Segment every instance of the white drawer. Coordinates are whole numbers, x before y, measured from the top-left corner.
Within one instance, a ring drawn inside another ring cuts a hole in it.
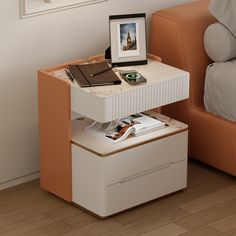
[[[72,144],[72,201],[81,206],[101,216],[107,216],[131,207],[186,187],[187,157],[187,131],[180,133],[151,142],[142,145],[134,148],[105,157],[100,157],[95,154],[75,145]]]
[[[166,168],[141,176],[123,183],[119,183],[106,188],[105,192],[106,198],[106,202],[104,210],[104,215],[111,215],[113,214],[143,203],[165,195],[179,190],[185,188],[187,185],[187,160],[183,160],[183,161],[173,164]]]
[[[112,104],[110,98],[96,96],[92,94],[89,93],[87,88],[80,88],[73,86],[71,86],[71,110],[74,112],[90,118],[90,119],[98,121],[104,123],[108,121],[112,120],[111,113],[110,114]]]
[[[104,123],[113,120],[125,117],[132,114],[144,111],[185,99],[189,97],[189,73],[150,59],[147,65],[143,65],[131,67],[120,67],[119,70],[136,70],[146,78],[147,82],[137,86],[131,86],[124,81],[120,85],[102,86],[98,86],[86,88],[82,88],[75,84],[71,85],[71,110],[89,118]]]
[[[177,134],[148,143],[113,155],[105,158],[104,159],[106,174],[106,185],[109,186],[119,182],[124,182],[137,176],[142,175],[153,172],[157,170],[164,169],[168,167],[173,164],[180,162],[178,161],[186,160],[187,156],[187,131]]]

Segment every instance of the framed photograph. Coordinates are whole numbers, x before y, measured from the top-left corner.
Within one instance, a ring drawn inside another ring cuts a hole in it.
[[[147,60],[146,37],[146,16],[144,12],[139,14],[117,15],[113,15],[109,17],[110,31],[111,60],[113,66],[119,66],[136,65],[147,64]]]

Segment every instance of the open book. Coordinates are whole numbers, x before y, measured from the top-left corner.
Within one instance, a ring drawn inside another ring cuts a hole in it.
[[[117,143],[122,141],[128,137],[130,135],[139,136],[166,127],[165,123],[153,117],[151,117],[142,113],[138,113],[121,119],[112,121],[105,123],[94,122],[89,127],[88,125],[87,129],[95,134],[105,138],[108,140],[112,141],[113,143]]]

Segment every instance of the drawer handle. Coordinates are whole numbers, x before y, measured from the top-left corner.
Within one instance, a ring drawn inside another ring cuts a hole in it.
[[[173,165],[174,164],[176,164],[180,162],[182,162],[185,160],[180,160],[182,161],[170,162],[166,163],[155,167],[138,173],[132,175],[124,178],[119,181],[118,182],[107,185],[107,187],[114,186],[112,185],[119,184],[123,184],[138,178],[142,177],[146,175],[148,175],[161,170],[166,169]]]
[[[146,175],[148,175],[161,170],[168,168],[174,163],[172,162],[168,162],[170,163],[166,163],[162,165],[160,165],[158,166],[142,172],[134,174],[130,176],[124,178],[117,183],[123,184],[135,179],[142,177]]]
[[[109,187],[116,184],[123,184],[135,179],[142,177],[146,175],[149,175],[155,172],[166,169],[173,165],[174,164],[184,161],[185,160],[181,160],[181,161],[172,162],[168,162],[162,165],[158,166],[155,167],[148,170],[143,171],[129,176],[124,178],[117,182],[112,184],[107,185],[107,187]]]

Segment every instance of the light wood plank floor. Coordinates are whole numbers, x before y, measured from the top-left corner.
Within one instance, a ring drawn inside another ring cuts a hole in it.
[[[39,184],[39,180],[32,181],[0,192],[0,236],[57,236],[61,235],[66,236],[93,236],[97,235],[106,236],[134,236],[138,235],[145,236],[176,236],[180,235],[185,236],[213,236],[217,235],[228,236],[236,235],[236,178],[194,161],[190,161],[188,175],[188,188],[118,214],[103,220],[99,220],[93,216],[45,191],[40,189]]]

